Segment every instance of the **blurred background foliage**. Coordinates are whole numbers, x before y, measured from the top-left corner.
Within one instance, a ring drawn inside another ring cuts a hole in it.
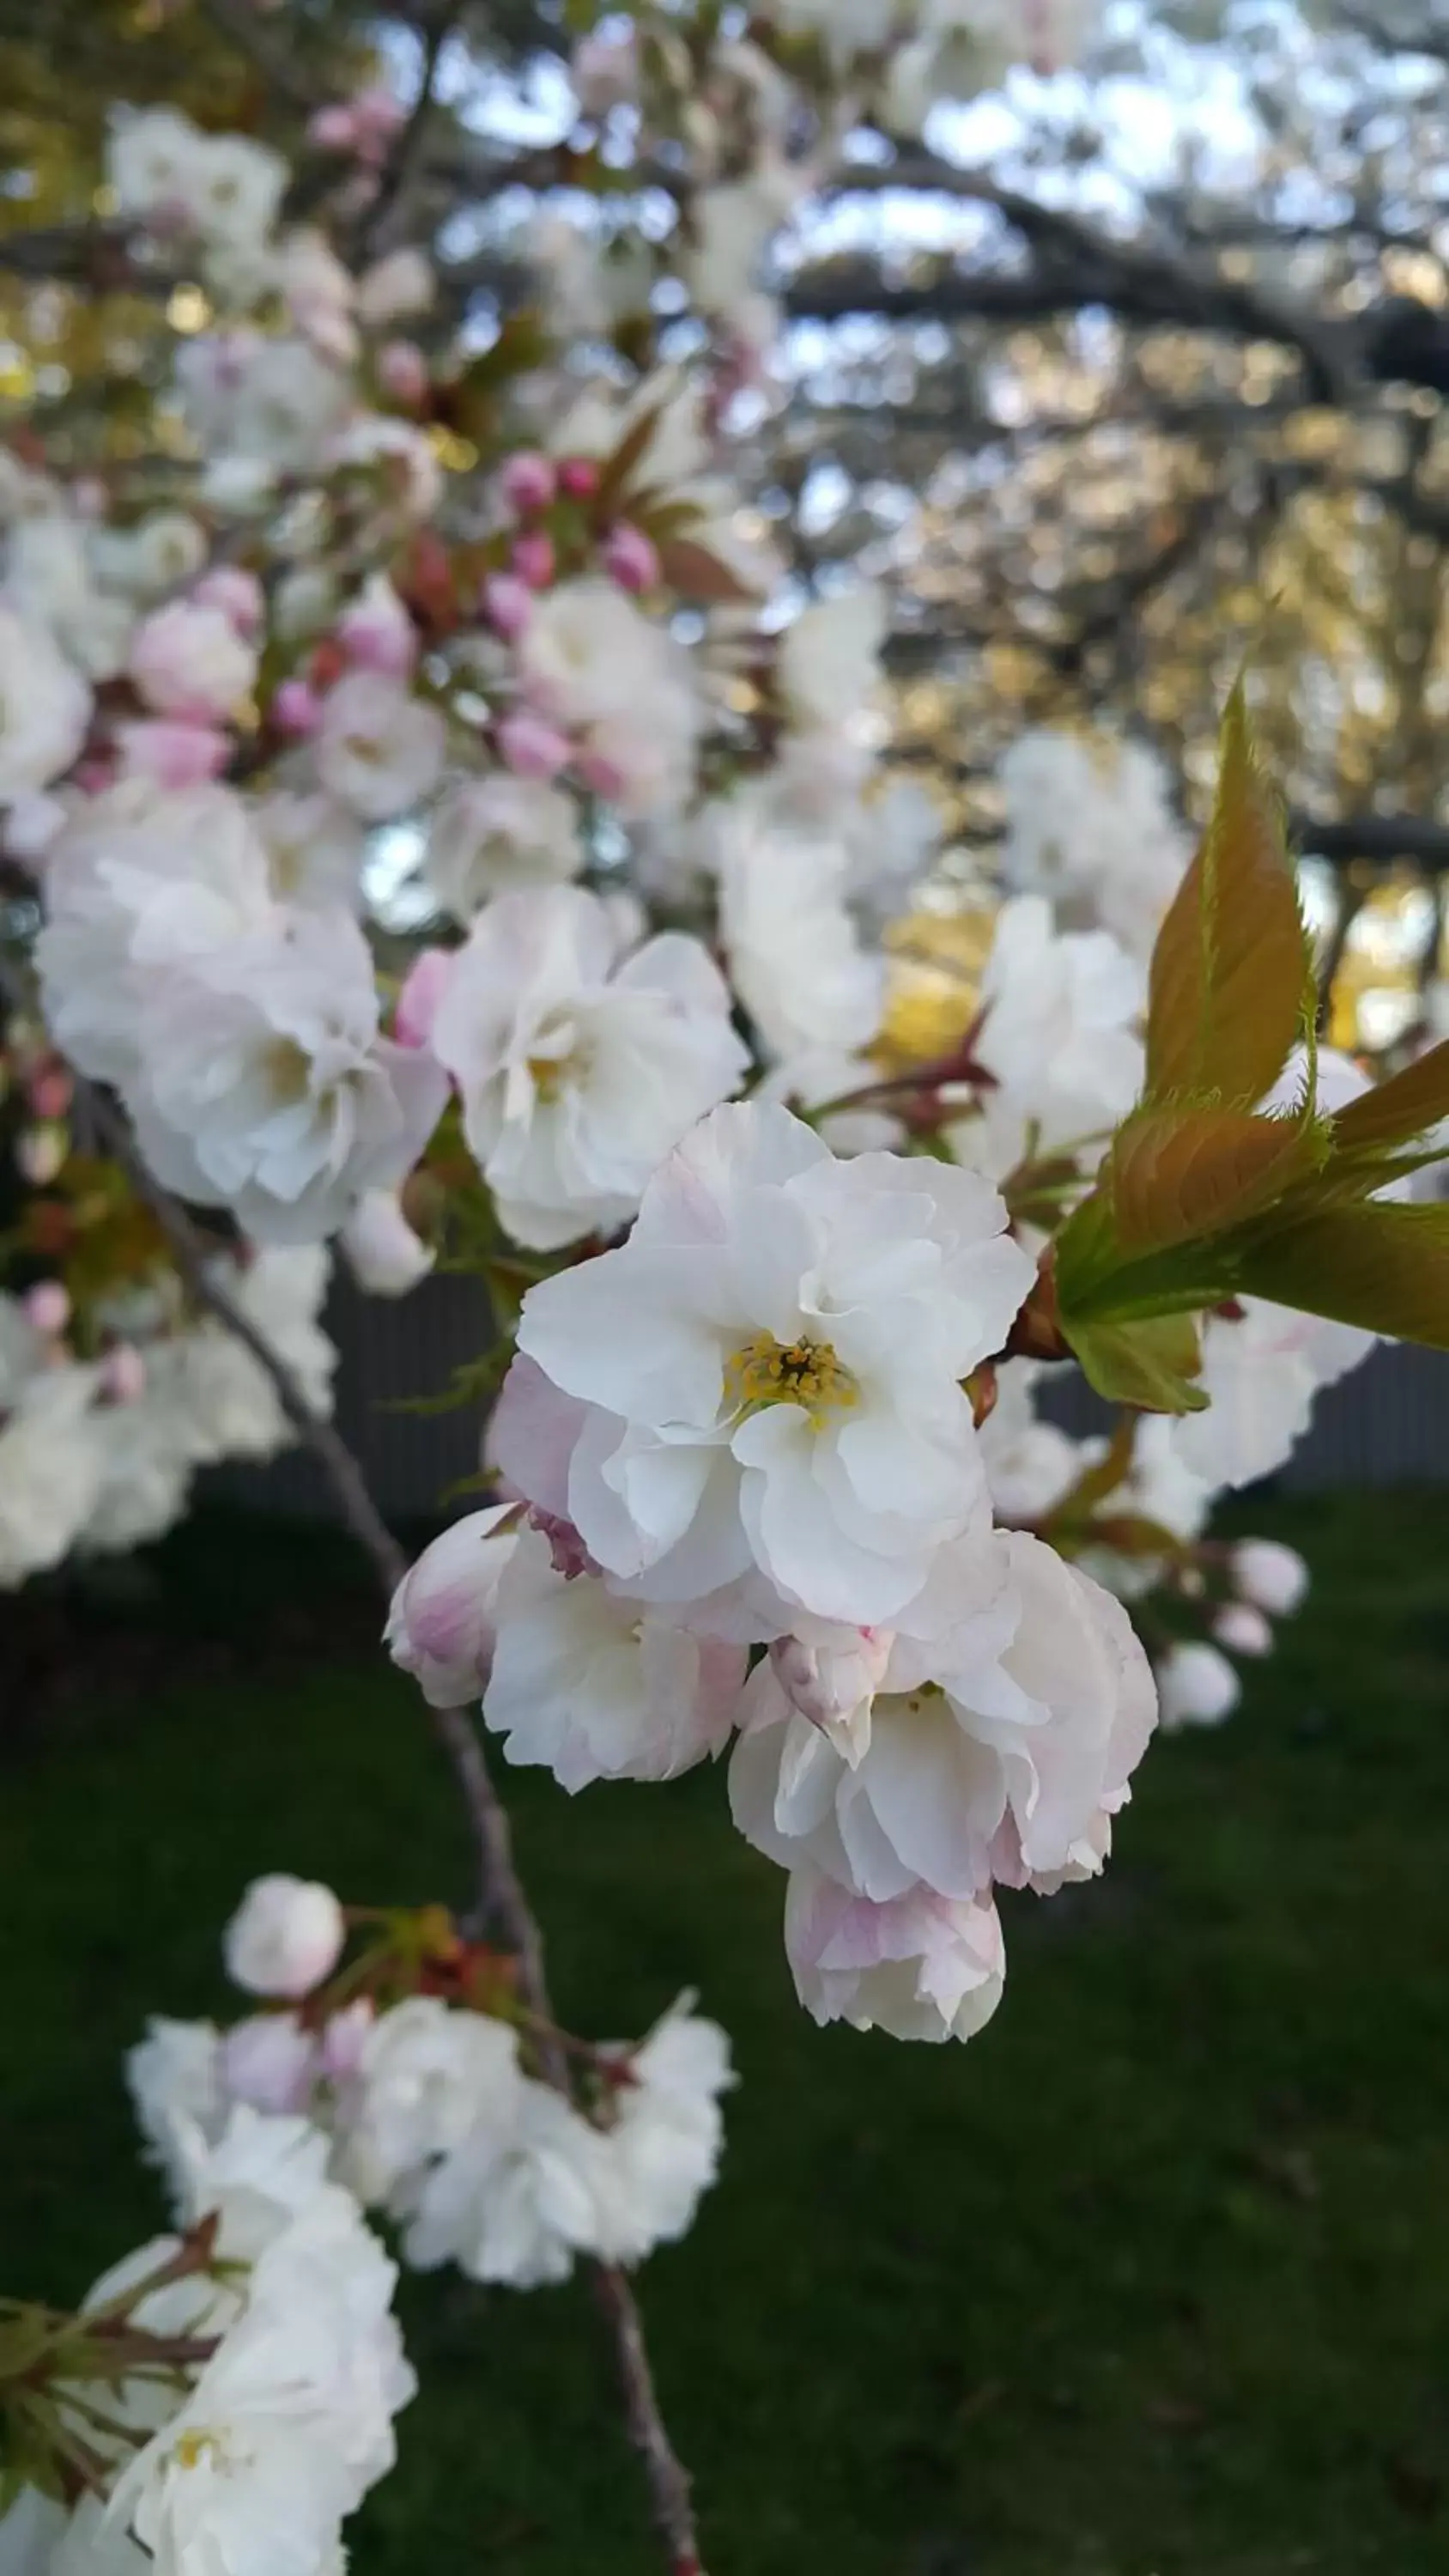
[[[777,247],[774,282],[789,315],[776,372],[738,421],[749,513],[770,525],[800,596],[865,570],[894,593],[892,750],[941,804],[952,849],[944,898],[906,927],[904,952],[967,1008],[980,939],[972,922],[1002,818],[996,763],[1023,726],[1102,727],[1152,740],[1194,815],[1205,800],[1221,698],[1246,657],[1262,727],[1286,788],[1333,989],[1333,1035],[1378,1052],[1439,1021],[1449,806],[1442,742],[1449,703],[1449,434],[1449,6],[1439,0],[1108,0],[1082,72],[933,112],[919,141],[858,128]],[[447,281],[444,322],[481,350],[529,290],[517,251],[525,220],[561,197],[587,226],[589,185],[599,221],[660,237],[678,217],[680,189],[615,133],[582,165],[563,68],[574,32],[603,11],[571,0],[392,0],[54,0],[0,2],[0,430],[79,463],[167,452],[178,434],[162,407],[172,334],[206,327],[206,297],[181,276],[138,298],[110,246],[102,150],[111,103],[172,100],[206,125],[237,126],[297,153],[312,106],[382,74],[410,93],[429,47],[440,55],[429,138],[397,224],[434,237]],[[652,311],[619,326],[630,353],[689,356],[697,330],[656,285]],[[720,14],[719,0],[679,0],[671,15]]]

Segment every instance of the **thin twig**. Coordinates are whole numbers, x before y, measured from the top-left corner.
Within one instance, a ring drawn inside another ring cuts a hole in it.
[[[77,1074],[77,1096],[86,1100],[99,1143],[119,1163],[157,1221],[193,1299],[240,1339],[266,1374],[287,1417],[326,1472],[350,1530],[373,1565],[388,1603],[408,1570],[406,1558],[375,1505],[360,1465],[333,1425],[313,1412],[287,1366],[217,1277],[204,1242],[187,1213],[151,1176],[118,1109],[105,1093]],[[614,2344],[630,2435],[643,2461],[656,2523],[669,2551],[669,2576],[705,2576],[692,2508],[690,2478],[674,2449],[661,2411],[638,2305],[628,2278],[616,2265],[595,2265],[599,2303]],[[516,1864],[509,1818],[491,1779],[481,1742],[468,1711],[457,1708],[430,1712],[460,1781],[478,1849],[487,1910],[517,1957],[519,1990],[533,2014],[550,2029],[555,2021],[547,1984],[542,1932]],[[571,2093],[566,2054],[544,2031],[539,2054],[547,2081],[564,2094]],[[0,993],[22,1010],[30,1005],[23,978],[0,954]]]

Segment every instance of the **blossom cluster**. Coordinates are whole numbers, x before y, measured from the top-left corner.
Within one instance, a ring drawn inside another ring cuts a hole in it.
[[[74,2377],[57,2379],[37,2428],[47,2479],[22,2486],[0,2522],[0,2562],[15,2576],[130,2576],[152,2566],[163,2576],[328,2576],[343,2564],[342,2527],[395,2461],[394,2419],[416,2388],[391,2308],[397,2270],[363,2220],[355,2198],[328,2175],[328,2140],[304,2118],[264,2116],[240,2106],[210,2139],[194,2121],[176,2132],[178,2231],[142,2245],[94,2283],[63,2342],[75,2354]]]
[[[444,1918],[364,1918],[364,1949],[342,1986],[332,1981],[349,1927],[331,1889],[280,1875],[254,1882],[226,1933],[229,1973],[262,2007],[230,2027],[157,2019],[127,2061],[130,2086],[149,2151],[183,2205],[197,2139],[223,2140],[239,2120],[306,2121],[335,2183],[395,2224],[405,2261],[423,2271],[453,2264],[474,2281],[524,2288],[565,2279],[581,2255],[631,2267],[686,2232],[717,2170],[724,2135],[719,2096],[733,2083],[725,2034],[680,2000],[638,2044],[568,2045],[572,2083],[557,2082],[558,2034],[535,2026],[518,2002],[500,1955],[464,1943]]]

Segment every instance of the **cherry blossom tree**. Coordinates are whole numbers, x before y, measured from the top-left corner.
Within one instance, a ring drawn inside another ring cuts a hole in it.
[[[225,1928],[231,2025],[153,2021],[128,2061],[139,2128],[175,2221],[67,2313],[0,2304],[0,2562],[28,2576],[158,2560],[168,2576],[329,2576],[413,2388],[390,2308],[398,2260],[526,2290],[592,2267],[672,2576],[704,2567],[689,2481],[666,2432],[630,2274],[688,2228],[723,2147],[729,2042],[686,1996],[629,2042],[561,2029],[490,1763],[544,1767],[570,1795],[729,1761],[720,1815],[780,1869],[784,1963],[809,2017],[936,2043],[973,2038],[1003,2001],[1002,1889],[1051,1895],[1101,1875],[1155,1728],[1218,1722],[1306,1582],[1289,1550],[1211,1537],[1213,1500],[1284,1462],[1326,1387],[1386,1336],[1449,1344],[1446,1212],[1423,1195],[1449,1105],[1449,1047],[1368,1069],[1321,1042],[1314,953],[1247,679],[1225,701],[1201,835],[1145,746],[1027,726],[1000,764],[999,901],[969,1018],[934,1055],[894,1043],[887,925],[939,868],[929,810],[890,772],[889,585],[789,560],[764,502],[790,467],[801,249],[845,169],[894,169],[940,112],[1056,79],[1102,31],[1070,0],[838,0],[567,15],[564,139],[520,143],[527,92],[494,84],[473,124],[448,110],[468,13],[414,13],[413,42],[342,78],[329,11],[207,7],[264,112],[217,119],[118,97],[93,216],[6,244],[16,273],[115,299],[114,336],[94,400],[34,418],[0,463],[0,733],[9,1190],[0,1317],[0,1584],[159,1535],[206,1463],[309,1443],[377,1574],[385,1639],[452,1765],[475,1839],[477,1888],[418,1912],[262,1874]],[[479,1417],[488,1498],[408,1564],[333,1425],[323,1297],[334,1257],[373,1295],[408,1296],[441,1264],[486,1288],[494,1333],[457,1390]],[[1138,311],[1186,261],[970,184],[1038,254],[1037,298],[1091,255],[1092,301]],[[1216,313],[1331,373],[1347,340],[1219,277]],[[1109,1410],[1100,1436],[1066,1433],[1048,1391],[1075,1367]]]

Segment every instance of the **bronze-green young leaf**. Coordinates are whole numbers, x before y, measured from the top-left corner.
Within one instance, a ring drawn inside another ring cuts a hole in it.
[[[1133,1256],[1215,1236],[1267,1209],[1291,1187],[1312,1178],[1328,1155],[1328,1132],[1318,1122],[1295,1117],[1272,1117],[1223,1108],[1186,1106],[1139,1110],[1118,1130],[1107,1169],[1117,1237],[1124,1252]]]
[[[1146,1411],[1181,1415],[1205,1409],[1209,1399],[1193,1382],[1201,1369],[1201,1348],[1197,1322],[1193,1316],[1178,1315],[1127,1323],[1064,1321],[1064,1332],[1090,1384],[1104,1397]]]
[[[1337,1150],[1356,1154],[1409,1144],[1449,1115],[1449,1042],[1445,1042],[1337,1113],[1332,1122],[1334,1143]]]
[[[1433,1348],[1449,1349],[1449,1207],[1371,1203],[1327,1207],[1248,1243],[1241,1252],[1236,1270],[1241,1288],[1298,1310]]]
[[[1147,1099],[1157,1104],[1181,1097],[1252,1106],[1273,1090],[1311,1013],[1312,956],[1298,901],[1279,801],[1259,762],[1241,681],[1228,704],[1220,739],[1220,772],[1215,809],[1205,837],[1159,934],[1152,962],[1147,1053]]]

